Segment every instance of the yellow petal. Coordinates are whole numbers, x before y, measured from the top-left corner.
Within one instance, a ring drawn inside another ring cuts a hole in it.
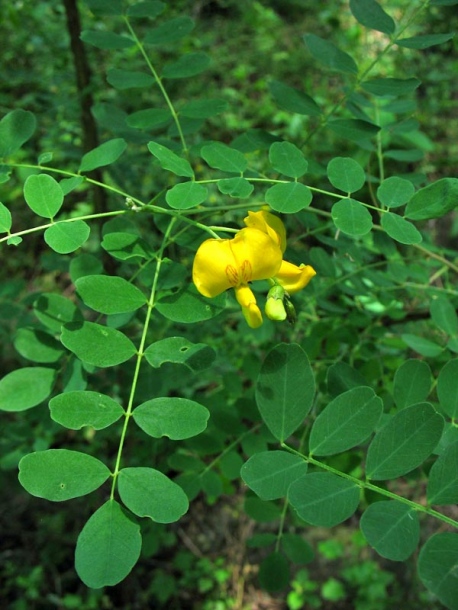
[[[316,274],[315,270],[311,266],[302,264],[299,267],[293,264],[283,260],[279,271],[275,277],[276,281],[289,293],[294,293],[304,288]]]
[[[208,239],[201,244],[196,253],[193,265],[193,280],[196,287],[201,294],[207,297],[215,297],[231,287],[237,285],[238,279],[237,263],[232,252],[231,245],[229,239]]]
[[[261,210],[256,212],[249,211],[247,216],[244,220],[247,227],[255,228],[269,235],[279,246],[283,254],[286,248],[286,231],[282,221],[278,217],[267,211]]]
[[[248,325],[252,328],[258,328],[262,323],[262,313],[257,305],[255,296],[249,287],[244,285],[235,288],[235,294],[238,302],[241,306],[243,314]]]
[[[240,283],[246,284],[248,281],[266,279],[272,277],[277,273],[280,268],[282,260],[282,253],[278,245],[265,233],[257,229],[251,228],[246,228],[239,231],[234,238],[230,242],[230,247],[235,260],[240,274]]]

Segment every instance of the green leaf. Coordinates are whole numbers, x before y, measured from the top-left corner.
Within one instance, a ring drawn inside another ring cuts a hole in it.
[[[80,39],[89,44],[101,49],[122,49],[130,47],[135,44],[134,40],[125,36],[119,35],[109,31],[97,31],[85,30],[81,32]]]
[[[81,176],[74,176],[74,177],[62,179],[59,183],[63,192],[64,196],[66,195],[75,189],[85,181],[85,177]]]
[[[424,152],[415,147],[414,149],[401,150],[397,149],[389,149],[384,152],[384,158],[391,159],[402,162],[409,163],[417,162],[424,158]]]
[[[195,22],[190,18],[186,16],[182,17],[178,17],[164,22],[157,27],[148,31],[144,39],[144,42],[150,44],[169,44],[179,40],[191,32],[195,26]]]
[[[399,242],[400,243],[408,245],[421,243],[422,239],[421,233],[417,230],[415,226],[404,218],[395,213],[387,212],[381,216],[381,226],[391,238]]]
[[[105,314],[115,314],[131,312],[135,311],[147,303],[145,295],[137,288],[126,280],[120,277],[94,274],[79,278],[75,283],[78,294],[86,305],[98,312]]]
[[[183,337],[170,337],[156,342],[149,346],[144,353],[146,359],[149,364],[155,368],[159,367],[164,363],[169,362],[186,365],[192,371],[196,373],[209,368],[215,359],[216,355],[214,350],[209,345],[202,343],[195,344]]]
[[[351,56],[341,50],[332,43],[320,37],[313,34],[304,34],[304,41],[313,57],[330,69],[345,73],[357,75],[359,69]]]
[[[262,588],[267,591],[273,593],[281,591],[288,586],[290,578],[290,571],[287,559],[280,552],[273,552],[261,561],[259,568],[259,581]]]
[[[130,572],[136,563],[140,555],[142,541],[139,526],[126,511],[114,500],[107,500],[90,518],[86,523],[78,538],[75,554],[75,568],[78,575],[85,585],[91,588],[99,589],[105,586],[114,586],[123,580]]]
[[[83,320],[83,316],[74,303],[68,299],[58,294],[52,293],[42,293],[33,303],[34,314],[41,323],[54,332],[60,332],[62,325],[68,322],[78,322]]]
[[[278,212],[285,213],[295,213],[309,206],[313,198],[311,190],[306,186],[298,182],[289,182],[291,183],[276,184],[268,189],[265,194],[265,199],[272,209]]]
[[[179,114],[184,117],[195,119],[205,119],[221,113],[225,111],[228,105],[225,99],[214,98],[212,99],[207,99],[193,100],[184,104],[179,110]]]
[[[239,151],[219,142],[215,142],[213,143],[202,147],[201,152],[202,157],[210,167],[227,172],[236,173],[243,173],[247,167],[248,163],[244,155]]]
[[[359,505],[360,497],[360,489],[355,483],[328,472],[313,472],[298,479],[289,486],[288,497],[289,501],[301,519],[312,525],[324,527],[332,527],[344,521],[353,515]]]
[[[331,396],[337,396],[348,390],[361,386],[367,386],[367,382],[363,375],[358,371],[345,362],[337,362],[329,367],[327,373],[327,390]]]
[[[119,16],[123,14],[123,5],[122,0],[85,0],[85,3],[95,15],[114,15]]]
[[[12,236],[10,237],[9,237],[6,243],[8,244],[6,245],[18,246],[23,241],[21,237],[17,236]]]
[[[402,79],[392,78],[376,78],[361,82],[361,87],[366,91],[374,95],[383,97],[386,96],[394,97],[406,95],[412,92],[420,86],[421,81],[415,78]]]
[[[399,207],[407,203],[412,197],[414,195],[415,189],[412,183],[408,180],[395,176],[385,179],[377,189],[377,196],[382,204],[389,208],[394,208]]]
[[[60,254],[67,254],[75,251],[85,243],[89,237],[90,233],[90,228],[88,224],[81,220],[77,220],[70,222],[65,221],[58,222],[47,228],[44,234],[44,240],[54,251]]]
[[[152,155],[157,158],[162,168],[172,172],[177,175],[192,178],[194,177],[194,172],[188,161],[177,155],[167,148],[153,141],[150,141],[147,146]]]
[[[254,491],[262,500],[273,500],[285,497],[290,484],[298,478],[306,474],[307,468],[307,463],[301,457],[282,451],[268,451],[255,454],[242,466],[240,473],[241,477],[248,487]]]
[[[396,40],[396,44],[403,47],[414,49],[425,49],[437,45],[442,44],[453,38],[455,34],[453,33],[444,33],[442,34],[438,34],[420,35],[412,37],[400,39]]]
[[[14,339],[14,346],[17,352],[25,358],[34,362],[43,363],[54,363],[58,361],[64,352],[60,343],[55,339],[53,335],[41,330],[33,328],[19,328]]]
[[[449,505],[458,503],[458,441],[448,446],[433,465],[429,473],[427,491],[428,503],[436,505]]]
[[[314,560],[314,553],[312,548],[308,542],[299,534],[284,533],[281,538],[281,548],[290,561],[296,564],[305,564]]]
[[[116,89],[123,90],[134,88],[150,88],[156,84],[154,77],[146,73],[138,71],[118,69],[109,69],[107,73],[107,82]]]
[[[256,402],[262,418],[276,439],[282,442],[292,435],[303,422],[311,408],[315,392],[315,382],[312,370],[306,354],[298,344],[280,344],[269,351],[262,365],[256,384]]]
[[[274,142],[271,146],[269,152],[269,159],[273,168],[284,175],[289,177],[298,178],[305,174],[308,167],[308,163],[305,159],[302,152],[293,144],[286,142]]]
[[[405,214],[408,219],[415,220],[426,220],[441,217],[458,206],[458,178],[443,178],[417,191],[407,205]]]
[[[38,158],[38,164],[41,165],[46,165],[46,164],[51,162],[53,158],[53,153],[49,152],[40,154]]]
[[[114,366],[130,359],[137,351],[135,345],[122,333],[116,329],[91,322],[85,321],[81,323],[68,323],[63,326],[61,338],[62,344],[84,362],[101,368]]]
[[[457,533],[444,532],[433,535],[421,549],[418,561],[418,571],[421,582],[450,610],[456,610],[457,606],[458,592],[458,578],[456,568],[458,561],[458,537]]]
[[[160,471],[150,468],[141,467],[123,468],[119,473],[118,482],[118,489],[120,497],[124,504],[135,514],[142,517],[149,517],[154,521],[160,523],[171,523],[179,520],[187,511],[189,507],[187,496],[181,488]]]
[[[433,358],[437,356],[442,352],[444,348],[437,344],[421,336],[414,335],[409,333],[403,333],[400,338],[412,349],[420,354],[424,356]]]
[[[373,224],[371,214],[363,204],[351,198],[342,199],[333,205],[331,212],[335,226],[343,232],[352,236],[359,236],[367,234],[372,228]]]
[[[76,451],[64,449],[51,449],[43,451],[38,451],[24,456],[19,463],[19,482],[31,495],[53,501],[59,502],[86,495],[99,488],[110,476],[110,471],[101,461],[89,455]]]
[[[310,96],[299,90],[291,87],[278,81],[274,80],[269,83],[270,91],[276,103],[282,108],[288,111],[304,115],[313,116],[317,116],[321,115],[321,110],[314,100]]]
[[[454,307],[449,299],[440,296],[438,297],[433,297],[430,306],[430,311],[432,320],[438,327],[441,330],[447,334],[453,336],[458,335],[458,316]]]
[[[4,376],[0,381],[0,410],[14,412],[23,411],[29,409],[38,405],[46,399],[50,395],[53,388],[56,374],[56,370],[46,367],[24,367],[11,372]]]
[[[100,167],[109,165],[115,162],[122,154],[128,145],[123,138],[117,138],[108,141],[97,147],[84,155],[81,161],[79,169],[80,172],[88,172]]]
[[[10,231],[12,224],[12,217],[10,212],[8,208],[4,204],[0,202],[0,233],[7,233]]]
[[[136,3],[128,7],[127,12],[128,17],[134,17],[140,18],[147,17],[154,18],[163,12],[166,7],[166,4],[158,0],[147,0],[140,2]]]
[[[394,377],[393,398],[398,409],[401,409],[425,401],[431,391],[431,370],[429,366],[425,361],[414,359],[409,359],[400,366],[397,370]]]
[[[165,125],[169,122],[172,116],[169,109],[163,109],[149,108],[135,112],[127,117],[126,122],[129,127],[146,130]]]
[[[366,178],[364,170],[354,159],[347,157],[335,157],[328,163],[327,170],[327,176],[332,185],[336,188],[347,193],[351,193],[360,190],[365,184]]]
[[[31,210],[36,214],[42,217],[49,218],[53,218],[61,208],[64,200],[64,196],[60,185],[50,176],[46,174],[33,174],[28,177],[24,185],[24,197]]]
[[[437,382],[437,393],[441,409],[450,417],[454,419],[458,417],[458,392],[456,391],[456,387],[458,376],[458,358],[455,358],[446,363],[444,367],[440,371]]]
[[[115,258],[122,260],[137,259],[150,259],[154,257],[154,251],[149,247],[148,243],[137,235],[136,234],[120,232],[111,233],[105,234],[102,241],[101,246]]]
[[[415,550],[419,542],[420,528],[417,513],[413,508],[397,501],[378,501],[368,506],[361,518],[360,526],[364,536],[369,544],[383,557],[395,561],[405,561]]]
[[[230,178],[218,180],[217,185],[218,189],[221,193],[229,196],[235,198],[246,198],[250,196],[254,189],[254,187],[249,181],[242,177],[233,177],[235,178]]]
[[[6,183],[10,178],[12,170],[12,168],[6,165],[2,165],[0,162],[0,184]]]
[[[248,129],[247,131],[234,139],[231,144],[232,147],[244,153],[253,152],[259,150],[268,150],[271,144],[282,139],[277,136],[275,136],[261,129]]]
[[[177,184],[166,192],[166,200],[169,206],[174,209],[189,209],[203,203],[208,198],[208,188],[193,181],[188,181]]]
[[[431,6],[452,6],[458,4],[458,0],[431,0],[430,3]]]
[[[184,323],[194,323],[199,322],[213,318],[219,314],[225,309],[226,297],[224,293],[215,298],[209,299],[199,294],[194,286],[191,285],[184,288],[173,295],[164,297],[156,304],[156,308],[164,317],[175,322]]]
[[[397,478],[411,471],[422,464],[434,450],[440,440],[444,425],[444,420],[429,403],[422,403],[407,407],[396,414],[389,421],[376,435],[369,447],[367,455],[366,466],[367,477],[373,480],[385,480]]]
[[[364,120],[358,119],[334,119],[336,120],[329,121],[327,125],[331,130],[339,136],[357,143],[363,141],[370,139],[376,136],[380,128],[374,124]]]
[[[251,497],[247,496],[244,505],[244,510],[250,518],[259,523],[265,523],[277,520],[281,515],[281,511],[278,505],[271,502],[263,501],[256,497]]]
[[[168,437],[172,440],[182,440],[198,435],[206,429],[210,413],[205,407],[192,400],[176,397],[160,397],[146,401],[133,410],[133,419],[142,430],[154,438]]]
[[[355,387],[338,396],[332,401],[325,408],[318,416],[313,425],[309,441],[310,453],[321,456],[331,455],[345,451],[364,442],[374,430],[381,416],[383,409],[383,403],[370,387]]]
[[[0,158],[8,157],[13,155],[20,149],[22,145],[30,139],[35,131],[36,127],[36,121],[35,116],[31,112],[20,109],[16,109],[4,116],[0,122]]]
[[[375,0],[350,0],[350,10],[357,21],[364,26],[389,35],[394,33],[396,26],[394,21]]]
[[[247,539],[246,544],[247,548],[265,548],[274,545],[278,537],[273,534],[265,533],[260,534],[256,534]]]
[[[69,391],[52,398],[49,403],[51,417],[54,421],[67,428],[74,430],[78,430],[86,426],[91,426],[96,430],[100,430],[109,426],[118,420],[125,413],[120,404],[108,396],[97,392],[89,391]]]
[[[177,79],[187,78],[198,75],[206,69],[211,62],[210,56],[203,52],[195,52],[193,53],[187,53],[183,55],[176,61],[165,65],[162,71],[162,78]]]

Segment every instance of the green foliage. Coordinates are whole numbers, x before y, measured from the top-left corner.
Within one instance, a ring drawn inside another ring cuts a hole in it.
[[[215,521],[231,496],[234,522],[253,521],[254,533],[248,542],[261,587],[275,595],[290,587],[285,599],[290,609],[321,607],[353,598],[356,610],[387,609],[391,593],[407,609],[392,575],[369,560],[349,563],[319,585],[303,566],[313,561],[310,528],[335,528],[318,549],[326,559],[345,558],[336,528],[359,528],[359,542],[390,562],[408,562],[416,555],[419,578],[428,592],[418,592],[419,599],[457,609],[458,522],[448,508],[458,502],[457,373],[458,327],[456,282],[458,179],[443,172],[429,123],[439,130],[441,103],[434,109],[426,69],[410,74],[423,49],[440,56],[453,46],[453,33],[420,28],[430,17],[446,15],[452,0],[431,1],[381,5],[375,0],[350,0],[348,13],[317,7],[315,32],[287,30],[300,50],[298,56],[265,33],[279,29],[279,13],[255,1],[240,9],[239,35],[228,40],[230,52],[212,51],[216,28],[200,5],[186,16],[187,3],[85,1],[81,36],[91,62],[103,66],[92,109],[101,137],[90,150],[73,148],[74,126],[53,116],[58,132],[43,109],[26,98],[17,104],[35,110],[5,109],[0,125],[0,244],[5,260],[0,295],[1,378],[0,403],[5,431],[0,444],[0,476],[18,466],[20,486],[31,495],[56,503],[85,496],[88,504],[58,514],[78,516],[70,534],[51,512],[44,528],[60,527],[67,538],[54,563],[68,563],[67,549],[76,542],[75,569],[84,586],[101,592],[141,573],[148,585],[135,603],[171,608],[183,590],[195,590],[207,600],[195,608],[241,608],[228,592],[231,566],[205,551],[197,562],[189,551],[171,553],[178,531],[194,553],[197,544],[170,523],[192,523],[200,513]],[[194,255],[205,239],[225,252],[206,261],[210,289],[203,289],[191,271]],[[278,300],[285,322],[252,322],[269,288],[282,292]],[[250,55],[241,60],[245,31],[263,33],[258,77]],[[41,573],[33,573],[18,585],[33,600]],[[66,608],[82,606],[78,595],[51,602]],[[111,607],[94,593],[84,608]],[[307,264],[317,272],[300,285]],[[224,12],[227,3],[213,2],[209,9]],[[265,274],[274,252],[279,265]],[[270,246],[252,253],[261,239]],[[89,130],[83,107],[82,132]],[[45,20],[37,6],[33,18]],[[431,106],[418,109],[425,96]]]

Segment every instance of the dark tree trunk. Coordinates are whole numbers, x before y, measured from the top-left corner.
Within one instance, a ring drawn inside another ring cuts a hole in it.
[[[99,145],[96,123],[91,112],[91,108],[93,104],[93,99],[91,91],[91,72],[84,45],[80,38],[81,30],[81,22],[77,4],[77,0],[62,0],[66,14],[67,28],[69,33],[71,50],[75,69],[76,83],[80,101],[81,115],[81,125],[83,152],[85,153],[93,149]],[[93,191],[94,204],[96,212],[107,212],[107,202],[106,193],[104,189],[94,186]],[[97,169],[89,173],[87,176],[102,183],[102,171]]]

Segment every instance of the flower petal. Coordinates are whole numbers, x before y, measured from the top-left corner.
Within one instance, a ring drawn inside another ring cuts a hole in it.
[[[267,279],[276,275],[281,266],[282,258],[282,253],[278,245],[265,233],[257,229],[251,228],[245,228],[240,230],[230,242],[230,247],[234,258],[237,262],[237,268],[239,271],[241,279],[240,283],[246,283],[253,280]]]
[[[246,284],[235,288],[235,295],[238,302],[241,306],[243,314],[248,325],[252,328],[258,328],[262,323],[262,313],[257,305],[255,296],[250,288]]]
[[[230,243],[234,240],[224,239],[208,239],[201,244],[196,253],[193,265],[193,280],[196,287],[201,294],[207,297],[215,297],[231,287],[234,287],[238,282],[238,277],[237,262],[234,257]]]
[[[286,248],[286,231],[282,221],[276,216],[269,212],[264,210],[261,210],[256,212],[249,211],[247,216],[244,220],[247,227],[255,228],[269,235],[279,246],[283,254]]]
[[[288,293],[294,293],[304,288],[316,274],[315,270],[309,265],[301,264],[299,267],[293,264],[283,260],[279,271],[274,278]]]

